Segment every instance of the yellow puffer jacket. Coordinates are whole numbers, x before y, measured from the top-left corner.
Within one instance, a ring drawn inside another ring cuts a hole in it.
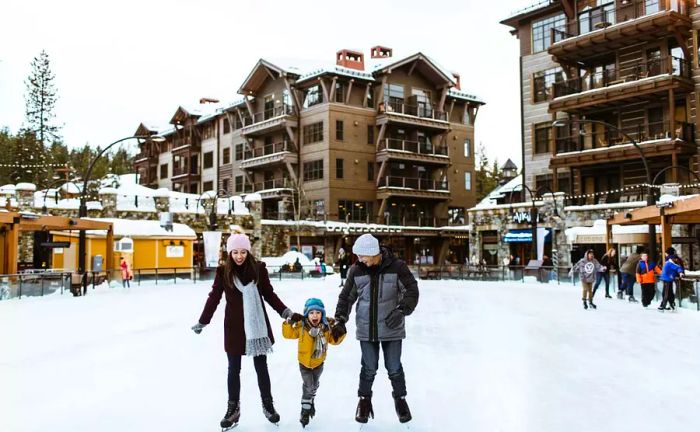
[[[298,362],[308,368],[313,369],[321,365],[325,360],[327,352],[319,358],[312,358],[314,343],[314,339],[303,325],[303,321],[291,324],[284,321],[282,325],[282,333],[284,338],[291,339],[298,339]],[[330,329],[334,322],[332,318],[328,318],[329,326],[324,326],[323,332],[329,345],[339,345],[345,337],[345,335],[341,336],[337,341],[332,336]]]

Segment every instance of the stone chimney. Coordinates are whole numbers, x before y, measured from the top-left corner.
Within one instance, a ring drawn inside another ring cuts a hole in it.
[[[455,87],[457,90],[461,90],[461,85],[460,74],[456,72],[452,72],[456,82]]]
[[[374,59],[391,58],[394,51],[390,48],[378,45],[371,48],[371,58]]]
[[[102,207],[102,212],[101,216],[104,217],[111,218],[116,217],[117,203],[117,189],[110,187],[106,187],[99,190],[98,194]]]
[[[221,102],[217,99],[204,97],[199,99],[199,104],[205,104],[209,103],[214,104]]]
[[[356,69],[354,70],[364,71],[364,56],[361,52],[345,49],[344,49],[337,52],[336,57],[336,64],[350,69]]]
[[[36,186],[31,183],[18,183],[15,188],[19,211],[24,212],[34,212],[34,193],[36,190]]]

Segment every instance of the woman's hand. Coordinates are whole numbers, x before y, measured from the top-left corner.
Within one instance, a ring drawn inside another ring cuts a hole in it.
[[[205,326],[207,325],[205,324],[198,323],[191,327],[191,328],[196,334],[200,334]]]

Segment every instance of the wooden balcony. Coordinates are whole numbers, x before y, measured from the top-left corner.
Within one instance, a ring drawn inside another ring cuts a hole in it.
[[[557,152],[550,160],[550,167],[577,167],[635,160],[640,158],[639,152],[629,140],[617,131],[607,129],[604,133],[593,136],[584,137],[578,134],[555,139]],[[698,151],[694,140],[695,131],[694,124],[678,122],[673,126],[677,129],[671,134],[669,122],[661,122],[647,125],[636,130],[625,130],[625,133],[635,140],[643,151],[646,158],[676,154],[692,155]]]
[[[243,155],[243,159],[240,163],[241,169],[247,169],[266,166],[270,166],[282,164],[298,164],[298,155],[291,151],[292,147],[286,140],[282,142],[274,143],[244,151]]]
[[[434,104],[417,102],[414,104],[407,104],[402,101],[392,101],[379,102],[378,109],[378,114],[376,124],[380,126],[389,123],[427,128],[435,130],[444,131],[449,130],[450,126],[445,112],[436,110]]]
[[[449,186],[447,180],[443,181],[417,178],[399,177],[386,176],[381,178],[378,185],[377,194],[377,199],[383,199],[396,196],[422,198],[445,200],[450,198]]]
[[[246,123],[252,120],[252,123],[244,125],[240,128],[240,133],[245,136],[250,136],[263,135],[270,132],[284,129],[288,127],[297,127],[297,117],[294,113],[292,106],[284,104],[283,105],[254,114],[254,119],[246,118]]]
[[[579,14],[578,18],[570,21],[565,27],[551,30],[551,41],[553,42],[548,51],[557,61],[573,64],[606,53],[611,53],[621,48],[656,40],[675,35],[675,31],[687,37],[692,27],[692,21],[688,14],[687,1],[651,0],[633,0],[615,9],[615,2],[606,3]]]
[[[549,112],[579,112],[591,109],[599,110],[617,105],[622,102],[627,103],[641,102],[653,100],[659,96],[667,95],[668,91],[672,89],[677,93],[690,92],[694,91],[694,85],[690,63],[686,60],[675,57],[664,57],[657,59],[645,61],[638,60],[631,62],[621,63],[619,68],[607,70],[582,77],[554,83],[552,92],[553,98],[549,104]]]
[[[292,196],[293,189],[289,187],[289,180],[282,178],[275,179],[271,179],[259,182],[253,184],[253,191],[259,193],[263,199],[278,198],[288,196]]]
[[[188,153],[199,152],[201,147],[199,140],[193,137],[185,137],[181,138],[177,138],[172,141],[171,148],[171,155],[179,155]]]
[[[174,166],[171,179],[173,181],[187,177],[191,179],[198,179],[200,175],[198,167],[190,167],[192,168],[186,167]]]
[[[428,142],[424,142],[385,138],[381,144],[375,160],[379,163],[389,160],[401,160],[440,165],[450,165],[450,160],[446,146],[435,146]]]

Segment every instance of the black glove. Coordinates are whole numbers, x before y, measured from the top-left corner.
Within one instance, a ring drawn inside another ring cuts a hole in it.
[[[346,334],[347,332],[346,328],[343,322],[339,321],[337,321],[331,328],[331,334],[333,338],[335,341],[339,340],[342,336]]]
[[[347,322],[347,318],[344,316],[336,315],[334,318],[335,322],[338,323],[343,324]]]
[[[295,312],[296,313],[292,313],[288,320],[292,323],[294,323],[302,321],[304,318],[304,316],[300,314]]]
[[[385,320],[385,324],[391,329],[395,329],[399,328],[402,322],[404,315],[403,311],[399,307],[390,312],[387,316]]]

